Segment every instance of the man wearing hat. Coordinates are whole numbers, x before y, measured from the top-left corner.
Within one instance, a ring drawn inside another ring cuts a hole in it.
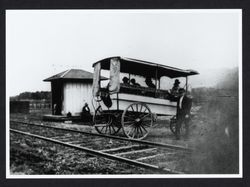
[[[171,94],[174,96],[178,96],[180,87],[179,88],[180,81],[177,79],[176,79],[173,86],[171,90]]]
[[[179,95],[180,95],[177,102],[177,116],[176,114],[177,119],[176,128],[176,139],[179,140],[180,138],[180,129],[182,124],[185,123],[186,131],[186,138],[189,134],[189,124],[190,112],[192,105],[192,98],[187,96],[185,90],[186,89],[180,88],[179,91]]]

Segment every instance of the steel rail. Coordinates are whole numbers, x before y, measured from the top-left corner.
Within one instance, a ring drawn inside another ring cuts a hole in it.
[[[10,122],[14,122],[28,125],[32,125],[36,126],[49,128],[66,131],[78,133],[95,136],[110,138],[120,140],[133,142],[143,144],[160,147],[165,148],[167,148],[177,150],[181,150],[185,151],[190,152],[194,151],[194,149],[181,146],[168,144],[161,143],[157,143],[143,140],[130,139],[116,136],[101,134],[99,134],[87,132],[71,129],[62,128],[58,127],[56,127],[45,125],[41,125],[33,123],[23,122],[12,120],[10,120]]]
[[[86,152],[93,155],[98,156],[104,157],[108,159],[114,160],[136,166],[148,169],[162,173],[171,174],[183,174],[183,172],[181,172],[165,168],[162,168],[158,166],[132,160],[122,157],[102,152],[84,147],[63,142],[46,137],[34,134],[21,131],[13,129],[10,128],[10,132],[16,133],[28,136],[39,139],[51,142],[57,144],[62,145],[67,147],[76,149],[82,151]]]

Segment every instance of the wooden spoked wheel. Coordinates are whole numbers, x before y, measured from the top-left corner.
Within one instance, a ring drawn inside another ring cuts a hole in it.
[[[147,105],[143,103],[139,102],[135,103],[133,103],[128,106],[124,111],[122,115],[122,119],[121,120],[123,131],[126,136],[131,139],[142,139],[146,137],[148,135],[150,127],[152,126],[153,122],[153,117],[151,111]]]
[[[115,116],[111,114],[107,113],[104,113],[99,110],[96,110],[93,121],[94,122],[94,126],[97,132],[101,134],[105,134],[112,135],[116,134],[121,128],[116,121],[117,121]]]

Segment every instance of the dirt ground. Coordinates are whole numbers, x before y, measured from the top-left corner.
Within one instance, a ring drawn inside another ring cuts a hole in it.
[[[40,140],[36,140],[28,137],[24,138],[21,135],[11,134],[10,159],[11,166],[10,169],[12,174],[77,174],[157,174],[152,171],[136,167],[102,158],[93,158],[89,159],[89,155],[86,155],[85,153],[55,145]],[[188,140],[181,140],[177,141],[169,128],[169,120],[162,120],[153,126],[148,136],[145,140],[154,142],[158,142],[186,146],[188,146]],[[87,132],[97,133],[91,123],[87,123],[81,122],[77,123],[51,122],[46,122],[40,121],[39,123],[45,124],[49,123],[59,127],[75,129]],[[32,120],[33,114],[28,115],[18,114],[12,114],[11,119],[17,118],[24,119],[37,123],[39,121]],[[176,169],[175,163],[169,163],[173,169]],[[121,131],[117,136],[124,136]]]

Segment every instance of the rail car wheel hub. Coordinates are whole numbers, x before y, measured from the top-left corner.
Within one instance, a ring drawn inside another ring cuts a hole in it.
[[[141,120],[140,118],[136,118],[135,120],[138,124]]]

